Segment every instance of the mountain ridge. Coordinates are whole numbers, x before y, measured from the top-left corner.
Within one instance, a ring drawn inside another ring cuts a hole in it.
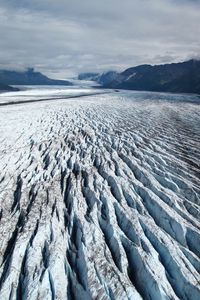
[[[10,85],[68,85],[66,86],[72,85],[72,83],[66,80],[60,80],[52,79],[46,76],[39,72],[37,72],[32,68],[30,68],[25,71],[21,71],[21,72],[18,71],[0,70],[0,86],[3,85],[7,86]]]
[[[164,92],[195,93],[200,94],[200,60],[190,60],[185,62],[177,63],[158,65],[151,66],[147,64],[129,68],[122,72],[118,74],[114,80],[106,82],[103,87],[109,88],[113,88],[133,90],[140,90],[153,91]]]

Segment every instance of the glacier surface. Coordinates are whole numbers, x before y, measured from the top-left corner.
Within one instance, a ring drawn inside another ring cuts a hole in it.
[[[200,295],[200,100],[197,96],[136,92],[111,92],[107,94],[89,95],[94,91],[68,91],[67,97],[75,95],[84,96],[72,99],[65,99],[66,91],[43,90],[1,94],[0,101],[3,104],[11,102],[10,106],[2,105],[0,109],[0,300],[25,299],[72,299],[133,299],[162,300],[166,299],[200,300]],[[54,101],[13,104],[21,99],[45,100],[47,97]]]

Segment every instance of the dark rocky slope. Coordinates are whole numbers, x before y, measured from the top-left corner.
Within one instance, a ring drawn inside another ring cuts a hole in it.
[[[0,83],[6,85],[66,85],[72,85],[72,83],[68,81],[62,80],[57,80],[51,79],[39,72],[35,72],[34,69],[30,68],[27,71],[21,72],[4,70],[0,70]]]
[[[104,86],[110,88],[114,88],[134,90],[142,90],[164,92],[192,93],[200,93],[200,61],[195,60],[191,60],[182,63],[178,63],[150,66],[152,65],[143,65],[135,67],[130,68],[119,74],[116,77],[113,81],[105,83]]]

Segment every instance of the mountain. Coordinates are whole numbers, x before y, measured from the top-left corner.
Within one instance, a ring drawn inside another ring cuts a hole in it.
[[[196,60],[190,60],[185,62],[160,65],[142,65],[135,67],[130,68],[121,73],[116,76],[114,80],[105,84],[104,83],[104,87],[111,88],[125,89],[134,90],[143,90],[150,91],[167,92],[190,93],[200,93],[200,61]]]
[[[106,71],[108,72],[98,73],[82,73],[78,75],[78,79],[81,80],[87,80],[94,81],[102,85],[106,85],[116,79],[118,73],[114,71]]]
[[[51,79],[39,72],[35,72],[33,68],[29,68],[27,71],[21,72],[16,71],[0,70],[0,83],[6,85],[72,85],[72,83],[68,81]]]
[[[118,73],[114,71],[107,71],[109,72],[105,72],[101,74],[100,73],[97,79],[97,82],[100,84],[104,85],[108,84],[116,79],[118,75]]]
[[[90,73],[92,72],[88,73],[88,72],[86,73],[80,73],[78,76],[78,80],[87,80],[96,81],[97,77],[98,79],[99,73]]]

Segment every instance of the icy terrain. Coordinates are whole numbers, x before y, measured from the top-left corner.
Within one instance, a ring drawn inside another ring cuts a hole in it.
[[[0,107],[0,300],[25,299],[37,300],[64,299],[120,299],[141,299],[154,300],[171,299],[200,300],[200,104],[200,99],[196,96],[127,92],[93,95],[71,99],[55,99],[60,97],[50,91],[44,95],[30,93],[26,99],[37,99],[55,98],[51,101],[6,105]],[[1,103],[12,102],[20,98],[20,94],[2,96]]]
[[[15,86],[20,89],[20,91],[9,93],[11,92],[1,93],[0,94],[0,106],[16,104],[31,102],[38,102],[46,100],[51,101],[49,100],[60,99],[65,99],[73,97],[77,97],[91,95],[102,94],[103,92],[102,90],[98,89],[87,88],[83,86],[84,87],[78,86],[65,87],[61,86],[39,86],[41,87],[35,86]]]

